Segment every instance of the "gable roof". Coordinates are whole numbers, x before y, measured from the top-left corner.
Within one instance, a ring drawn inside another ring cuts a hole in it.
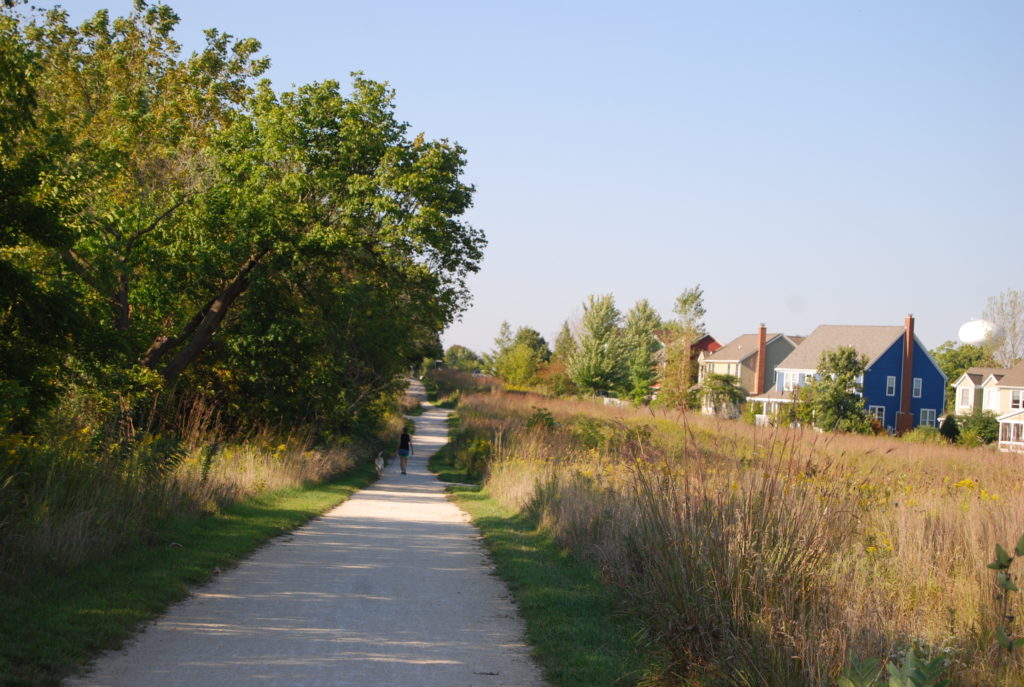
[[[970,367],[952,384],[958,385],[966,379],[976,386],[981,386],[987,379],[990,375],[996,377],[997,383],[1009,371],[1005,368],[985,367]]]
[[[861,325],[820,325],[798,345],[796,349],[780,363],[776,369],[805,370],[816,370],[822,352],[844,346],[851,346],[868,358],[868,368],[901,337],[905,331],[903,326]]]
[[[1002,387],[1019,387],[1024,388],[1024,360],[1005,373],[998,383]]]
[[[758,333],[741,335],[705,358],[708,362],[741,362],[750,356],[758,352]],[[766,333],[766,344],[782,335],[778,333]]]

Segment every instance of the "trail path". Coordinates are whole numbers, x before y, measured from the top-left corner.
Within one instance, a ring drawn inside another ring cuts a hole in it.
[[[462,687],[539,687],[544,684],[522,638],[522,624],[503,584],[495,576],[478,540],[480,535],[463,512],[444,498],[443,486],[426,468],[426,459],[447,442],[446,411],[425,404],[426,412],[415,419],[414,452],[407,475],[400,475],[396,458],[382,479],[322,517],[271,543],[179,604],[119,651],[103,655],[89,675],[66,681],[66,685],[154,687],[218,685]],[[422,385],[415,382],[411,391],[425,400]]]

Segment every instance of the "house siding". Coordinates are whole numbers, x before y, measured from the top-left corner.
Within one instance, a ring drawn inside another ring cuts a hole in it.
[[[902,372],[903,337],[899,337],[865,372],[863,382],[863,395],[865,399],[866,406],[883,406],[885,410],[885,427],[889,430],[894,431],[901,396]],[[896,380],[896,390],[893,396],[886,396],[887,377],[894,376]]]
[[[888,430],[895,431],[901,395],[903,358],[903,337],[899,337],[865,372],[862,383],[865,406],[881,406],[885,408],[885,425]],[[915,339],[913,358],[913,377],[922,378],[922,398],[911,398],[911,411],[913,415],[913,426],[920,425],[920,413],[923,408],[933,409],[937,418],[943,414],[944,408],[946,379],[928,356],[924,348]],[[813,380],[814,372],[792,369],[788,372],[799,372],[799,383],[802,388]],[[786,369],[776,369],[776,389],[783,390]],[[891,396],[886,395],[887,379],[890,375],[896,378],[895,394]]]
[[[766,344],[765,386],[763,390],[767,391],[773,388],[773,379],[776,383],[775,388],[781,390],[782,386],[778,382],[775,371],[779,364],[795,349],[795,345],[783,336],[779,336]]]
[[[920,425],[920,411],[924,408],[934,409],[937,418],[943,415],[945,410],[945,398],[946,380],[942,373],[931,360],[922,346],[915,340],[913,359],[913,377],[920,377],[922,381],[922,398],[911,398],[911,407],[914,414],[914,426]]]

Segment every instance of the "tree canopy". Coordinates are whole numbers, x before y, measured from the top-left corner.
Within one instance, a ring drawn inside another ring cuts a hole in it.
[[[815,380],[801,390],[800,402],[797,406],[798,416],[802,421],[812,423],[823,430],[862,433],[870,432],[871,428],[863,398],[861,381],[868,359],[849,346],[841,346],[835,349],[822,351],[817,367]]]
[[[113,19],[103,10],[76,27],[60,8],[23,18],[11,10],[0,10],[0,191],[0,279],[4,288],[0,383],[19,386],[41,402],[73,377],[121,395],[132,389],[200,389],[216,394],[239,421],[304,420],[345,425],[370,412],[376,399],[394,392],[410,362],[441,354],[438,335],[470,302],[465,277],[478,269],[485,239],[461,218],[471,204],[474,188],[463,181],[465,149],[449,140],[428,140],[396,117],[393,89],[355,73],[348,91],[330,79],[278,94],[260,77],[269,63],[257,41],[208,30],[204,49],[185,58],[173,36],[179,18],[168,6],[137,1],[131,15]]]

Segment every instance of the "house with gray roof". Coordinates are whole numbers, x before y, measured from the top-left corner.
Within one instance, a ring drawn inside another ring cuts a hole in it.
[[[698,357],[699,369],[698,386],[710,374],[728,375],[735,378],[739,387],[748,395],[762,393],[774,383],[776,366],[795,350],[802,338],[767,332],[765,325],[761,324],[757,333],[741,335],[714,352],[703,353]],[[713,414],[721,410],[706,406],[701,409],[706,414]],[[726,414],[735,415],[736,409]]]
[[[954,403],[954,415],[970,415],[977,409],[998,412],[999,408],[999,382],[1009,370],[1005,368],[989,367],[970,367],[953,383]]]
[[[774,387],[760,396],[753,396],[748,400],[764,402],[768,413],[780,403],[792,402],[797,390],[816,379],[818,363],[822,352],[844,346],[852,347],[868,360],[862,380],[862,393],[869,415],[888,430],[901,433],[918,425],[934,426],[945,405],[946,376],[914,334],[914,318],[908,315],[903,326],[876,326],[820,325],[788,356],[777,365]]]

